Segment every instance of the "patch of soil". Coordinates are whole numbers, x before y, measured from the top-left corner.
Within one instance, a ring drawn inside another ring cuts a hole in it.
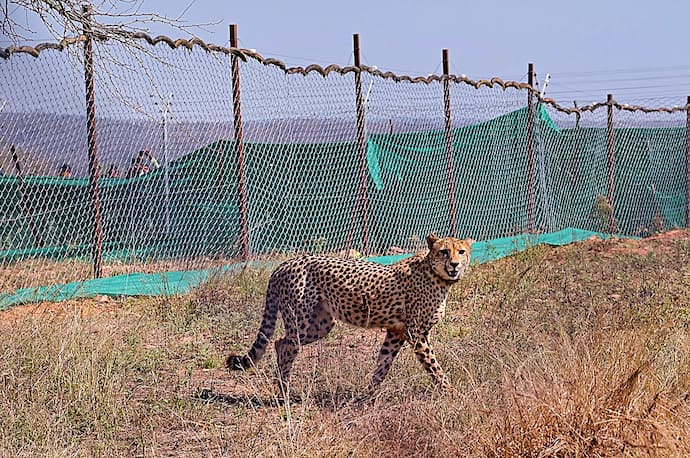
[[[650,237],[639,239],[624,239],[614,238],[602,241],[594,236],[595,242],[591,247],[590,251],[606,254],[636,254],[640,256],[647,256],[650,252],[665,253],[676,250],[676,242],[683,240],[690,241],[690,232],[686,229],[675,229],[666,232],[660,233]]]
[[[95,299],[89,299],[73,300],[62,302],[43,302],[16,306],[4,311],[0,311],[0,323],[14,323],[19,320],[27,318],[45,319],[51,321],[64,318],[67,316],[73,316],[76,312],[82,316],[91,316],[95,314],[113,310],[116,305],[106,296],[102,296]]]
[[[273,344],[269,344],[266,355],[258,364],[257,369],[250,369],[245,373],[229,371],[224,367],[209,369],[195,369],[189,374],[193,397],[201,401],[217,402],[223,404],[238,405],[269,406],[276,405],[277,383]],[[373,369],[378,351],[386,333],[373,329],[364,329],[338,324],[332,332],[337,338],[328,337],[317,342],[302,347],[292,372],[293,395],[308,378],[312,370],[311,365],[322,366],[324,372],[338,371],[333,362],[335,357],[341,364],[343,360],[362,360]],[[364,368],[361,376],[368,378],[371,374]],[[180,371],[177,378],[184,378],[184,371]],[[347,398],[352,398],[352,393],[342,394]],[[275,336],[279,338],[282,331]]]

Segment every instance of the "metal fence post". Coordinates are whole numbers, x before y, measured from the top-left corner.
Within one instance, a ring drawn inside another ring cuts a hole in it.
[[[14,164],[20,192],[22,209],[33,237],[35,247],[44,247],[44,242],[39,230],[36,227],[33,221],[33,214],[29,200],[27,198],[27,194],[26,187],[18,155],[15,146],[11,144],[10,151]]]
[[[455,187],[454,168],[453,145],[452,118],[450,92],[449,65],[449,56],[448,49],[442,49],[443,69],[443,84],[444,102],[445,124],[445,141],[447,161],[450,225],[450,236],[457,237],[456,207],[455,200]]]
[[[216,199],[220,202],[223,198],[223,192],[225,185],[225,141],[221,139],[218,143],[217,156],[218,177],[217,178],[217,194]]]
[[[577,105],[577,101],[573,101],[573,105],[576,110],[575,115],[576,116],[574,138],[574,149],[573,180],[573,189],[576,189],[578,185],[579,175],[579,168],[580,154],[579,150],[580,146],[579,143],[580,129],[581,113]]]
[[[528,232],[532,234],[535,230],[535,225],[534,208],[535,204],[534,189],[534,142],[535,120],[535,113],[533,101],[534,71],[534,63],[528,63],[528,83],[529,87],[528,91],[527,130],[527,139],[528,171],[527,169],[528,179],[527,189],[528,193]]]
[[[84,64],[87,132],[89,178],[89,189],[92,203],[93,227],[93,245],[92,252],[94,277],[99,279],[102,275],[102,227],[99,191],[99,169],[97,149],[96,126],[96,115],[93,52],[93,39],[91,27],[91,18],[92,8],[90,4],[82,6],[84,19],[83,26],[84,40]]]
[[[686,140],[685,163],[685,194],[686,198],[685,219],[685,223],[686,227],[690,227],[690,96],[688,96],[686,106]]]
[[[358,208],[362,223],[362,239],[364,255],[369,254],[368,202],[367,187],[367,164],[366,160],[367,148],[365,126],[365,120],[364,105],[362,93],[362,74],[360,54],[359,34],[353,34],[353,42],[354,64],[356,71],[354,72],[355,84],[357,135],[357,143],[359,155],[360,177],[353,215],[352,223],[348,237],[346,249],[348,256],[353,241],[357,212]]]
[[[610,207],[609,224],[609,230],[611,233],[615,232],[615,224],[614,211],[615,207],[614,202],[614,125],[613,116],[614,101],[613,94],[607,94],[607,141],[608,163],[608,201]]]
[[[241,106],[240,75],[239,57],[231,53],[231,64],[233,93],[232,91],[233,102],[234,136],[238,175],[238,201],[240,221],[241,239],[241,259],[248,260],[250,256],[246,199],[246,187],[245,160],[243,144],[243,130]],[[231,48],[238,48],[238,35],[237,24],[230,24],[230,44]]]

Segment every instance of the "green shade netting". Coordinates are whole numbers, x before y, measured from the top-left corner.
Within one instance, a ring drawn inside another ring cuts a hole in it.
[[[129,274],[65,284],[22,289],[11,293],[0,294],[0,311],[15,305],[33,302],[50,301],[57,302],[71,299],[92,297],[102,295],[115,297],[124,296],[166,296],[184,294],[216,275],[239,270],[246,267],[255,268],[272,268],[276,263],[255,261],[247,263],[239,263],[212,269],[145,274],[141,273]],[[511,255],[540,244],[559,246],[588,239],[592,237],[607,238],[611,235],[569,228],[554,233],[535,235],[522,235],[477,242],[472,245],[472,263],[483,263]],[[368,258],[368,260],[386,265],[392,264],[412,254]]]

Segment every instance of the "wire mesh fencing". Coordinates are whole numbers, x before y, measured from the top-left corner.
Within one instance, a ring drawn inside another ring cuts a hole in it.
[[[83,38],[51,46],[3,50],[0,62],[0,82],[5,89],[0,102],[0,271],[0,291],[91,278],[99,262],[104,276],[130,272],[198,269],[244,259],[307,252],[381,254],[422,250],[427,233],[451,234],[483,240],[522,234],[552,232],[569,227],[627,235],[644,235],[687,224],[688,106],[654,109],[621,105],[614,100],[572,110],[542,97],[527,84],[499,80],[475,81],[447,74],[416,78],[384,73],[368,67],[287,68],[282,62],[247,51],[190,41],[138,36],[135,47],[106,41],[93,42],[94,113],[90,113]]]

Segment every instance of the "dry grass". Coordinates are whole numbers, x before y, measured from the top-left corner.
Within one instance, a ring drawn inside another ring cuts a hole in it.
[[[85,281],[93,278],[93,262],[89,259],[52,260],[51,259],[35,258],[17,261],[0,265],[0,293],[8,293],[23,288]],[[107,277],[124,274],[139,273],[149,273],[203,269],[207,269],[237,263],[237,259],[227,258],[209,258],[201,257],[154,261],[132,257],[128,259],[118,260],[105,260],[102,266],[103,276]]]
[[[258,326],[268,272],[249,270],[235,275],[216,278],[190,296],[153,299],[133,299],[104,303],[77,301],[54,306],[23,307],[0,313],[0,456],[282,456],[286,457],[501,456],[689,456],[690,448],[690,235],[681,232],[636,242],[590,241],[558,249],[537,247],[519,255],[473,269],[454,290],[445,319],[434,334],[438,356],[459,390],[453,394],[438,393],[408,350],[401,353],[376,399],[361,404],[382,334],[339,326],[327,340],[306,348],[294,367],[293,392],[302,400],[282,405],[275,398],[273,375],[275,361],[272,353],[251,373],[228,373],[221,365],[227,352],[246,350]]]

